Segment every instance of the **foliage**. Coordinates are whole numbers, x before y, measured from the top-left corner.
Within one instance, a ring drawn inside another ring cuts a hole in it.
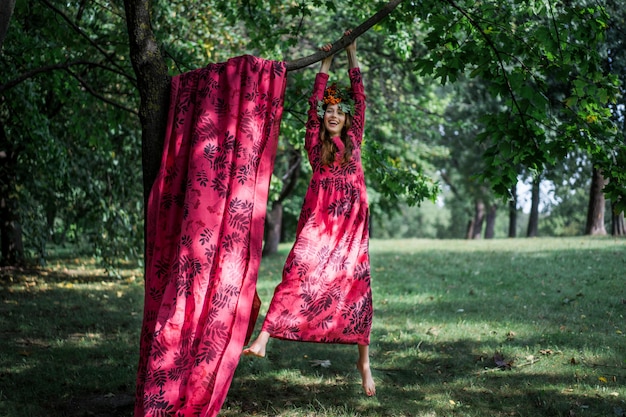
[[[608,167],[616,167],[617,160],[612,156],[625,146],[616,138],[609,105],[615,102],[618,91],[616,77],[605,70],[607,50],[605,43],[608,15],[603,7],[583,1],[550,3],[533,1],[475,2],[422,2],[429,14],[421,17],[430,30],[425,41],[430,53],[418,61],[417,69],[423,74],[432,74],[440,78],[442,83],[454,82],[465,74],[482,79],[488,84],[492,96],[500,98],[505,107],[502,111],[483,115],[485,128],[478,138],[488,146],[484,154],[486,165],[483,175],[500,195],[505,196],[517,179],[519,165],[537,171],[556,164],[572,150],[581,149]],[[606,169],[616,187],[621,186],[621,174]]]
[[[2,53],[3,81],[2,122],[10,144],[19,154],[15,181],[20,203],[20,213],[27,246],[45,263],[46,244],[51,240],[61,243],[87,243],[109,265],[122,254],[136,256],[142,247],[142,208],[137,202],[141,196],[140,135],[135,111],[136,95],[130,64],[127,58],[128,43],[122,22],[124,13],[119,4],[41,2],[18,2]]]

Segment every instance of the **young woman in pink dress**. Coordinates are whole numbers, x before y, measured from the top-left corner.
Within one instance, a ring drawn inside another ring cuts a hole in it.
[[[368,227],[369,217],[367,196],[361,161],[361,147],[365,117],[365,95],[356,53],[356,42],[346,46],[351,89],[349,93],[338,88],[334,84],[327,88],[328,74],[333,56],[325,58],[315,79],[306,128],[305,145],[313,173],[304,201],[298,224],[295,243],[287,258],[281,283],[277,286],[260,334],[243,353],[264,358],[269,338],[313,342],[354,344],[358,346],[357,367],[361,375],[364,392],[369,396],[375,395],[375,383],[371,374],[369,358],[369,339],[373,313],[370,280],[369,240]],[[328,51],[332,45],[328,44],[321,49]]]

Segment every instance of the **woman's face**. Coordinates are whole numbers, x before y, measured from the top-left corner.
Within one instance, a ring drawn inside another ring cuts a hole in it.
[[[339,108],[338,104],[331,104],[327,106],[324,115],[324,124],[326,129],[332,137],[336,136],[340,136],[342,129],[345,124],[346,118],[346,114]]]

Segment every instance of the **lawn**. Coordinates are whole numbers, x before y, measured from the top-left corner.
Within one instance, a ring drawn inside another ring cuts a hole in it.
[[[375,312],[371,349],[373,372],[377,385],[377,397],[367,399],[361,391],[354,346],[311,344],[271,340],[266,359],[243,357],[221,414],[225,417],[262,416],[305,416],[328,417],[357,416],[489,416],[579,416],[626,417],[626,239],[579,237],[476,241],[396,240],[371,242],[372,274]],[[40,416],[132,416],[133,397],[143,293],[141,269],[129,267],[119,271],[121,277],[111,278],[87,259],[57,258],[45,269],[2,270],[0,316],[0,416],[17,417]],[[265,312],[290,245],[282,245],[280,253],[262,261],[258,287]]]

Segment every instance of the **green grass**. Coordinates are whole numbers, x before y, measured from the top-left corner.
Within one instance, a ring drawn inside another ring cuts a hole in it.
[[[400,240],[371,242],[372,273],[375,313],[371,347],[372,365],[378,393],[374,399],[363,396],[356,366],[356,346],[312,344],[270,340],[267,359],[242,358],[221,415],[226,417],[261,416],[306,416],[329,417],[358,416],[521,416],[592,416],[605,417],[626,416],[626,241],[605,238],[487,240],[481,241]],[[123,270],[121,279],[109,278],[90,264],[66,260],[43,271],[3,271],[0,311],[0,416],[131,416],[143,292],[140,270]],[[282,245],[280,254],[263,260],[257,287],[266,310],[290,245]],[[497,352],[512,368],[501,371],[493,360]],[[314,366],[316,360],[330,360],[330,367]]]

